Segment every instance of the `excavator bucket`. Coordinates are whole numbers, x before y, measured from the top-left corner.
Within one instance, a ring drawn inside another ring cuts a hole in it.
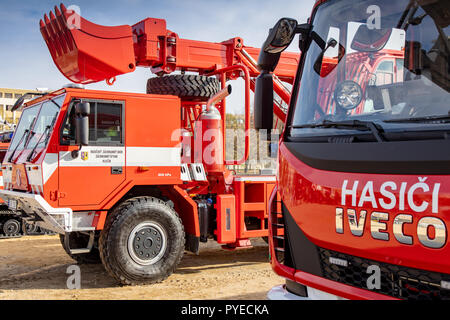
[[[108,27],[95,24],[83,18],[74,10],[68,10],[62,3],[59,8],[55,5],[55,11],[44,15],[44,19],[40,21],[40,30],[54,61],[60,72],[73,82],[83,84],[87,84],[111,79],[116,76],[134,71],[136,67],[135,62],[132,28],[128,25]]]

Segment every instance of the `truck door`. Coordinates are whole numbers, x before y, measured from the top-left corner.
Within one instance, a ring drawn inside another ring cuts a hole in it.
[[[125,180],[125,163],[124,102],[119,101],[91,100],[83,99],[83,102],[90,102],[89,129],[89,146],[84,146],[76,153],[79,147],[75,145],[74,110],[74,101],[69,107],[67,115],[60,132],[59,171],[59,192],[58,200],[60,206],[99,205]]]

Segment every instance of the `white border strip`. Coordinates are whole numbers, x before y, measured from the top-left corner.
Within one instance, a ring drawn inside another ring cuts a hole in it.
[[[274,182],[276,181],[276,177],[274,176],[240,176],[235,178],[235,181],[240,181],[257,182]]]
[[[78,158],[73,159],[70,152],[59,152],[59,163],[61,167],[100,167],[123,166],[131,167],[136,166],[163,167],[177,167],[181,166],[181,147],[125,147],[118,148],[104,147],[83,147],[79,153]],[[105,162],[101,159],[96,159],[96,156],[93,150],[104,150],[109,151],[116,150],[125,150],[125,155],[122,153],[117,154],[117,158],[113,159],[109,162]],[[82,152],[87,152],[88,156],[87,160],[82,160],[81,157]]]
[[[179,147],[167,148],[169,147],[126,147],[126,164],[128,167],[137,166],[144,166],[161,167],[168,166],[170,167],[181,166],[181,148]]]

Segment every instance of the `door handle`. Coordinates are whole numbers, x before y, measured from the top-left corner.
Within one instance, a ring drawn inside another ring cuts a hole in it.
[[[123,168],[121,167],[111,167],[111,174],[114,175],[122,174],[123,172]]]

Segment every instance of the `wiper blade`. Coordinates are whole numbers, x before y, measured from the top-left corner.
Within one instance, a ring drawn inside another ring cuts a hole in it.
[[[416,117],[405,118],[397,119],[393,119],[385,120],[382,122],[391,123],[428,123],[426,122],[433,123],[446,123],[450,122],[450,115],[442,115],[440,116],[436,116]]]
[[[44,131],[38,140],[33,147],[33,148],[28,157],[27,156],[27,161],[29,162],[33,160],[35,158],[33,158],[35,151],[37,147],[40,143],[43,137],[45,136],[45,140],[44,145],[46,145],[49,137],[50,136],[49,134],[50,130],[53,126],[56,120],[57,116],[57,114],[56,114],[53,119],[51,124],[46,126],[45,130]]]
[[[47,135],[48,130],[50,129],[50,125],[48,125],[45,129],[44,131],[38,140],[33,147],[33,148],[28,157],[27,156],[27,160],[29,163],[32,159],[34,154],[37,147],[40,143],[42,139],[42,137]]]
[[[33,127],[36,120],[36,116],[31,122],[29,128],[25,130],[18,143],[14,149],[12,154],[11,155],[8,159],[8,162],[11,162],[18,148],[22,143],[25,137],[24,147],[25,149],[28,139],[28,138],[32,132],[31,128]]]
[[[23,134],[21,138],[18,143],[14,149],[12,153],[8,159],[8,162],[11,162],[18,148],[21,144],[23,140],[28,134],[30,130],[28,129],[26,129]]]
[[[378,142],[382,142],[386,140],[381,136],[381,130],[377,124],[373,122],[369,121],[354,120],[344,121],[336,121],[324,120],[323,122],[316,124],[308,124],[296,126],[289,126],[293,129],[308,128],[334,128],[341,129],[339,128],[346,129],[358,129],[356,130],[366,129],[370,130]]]

